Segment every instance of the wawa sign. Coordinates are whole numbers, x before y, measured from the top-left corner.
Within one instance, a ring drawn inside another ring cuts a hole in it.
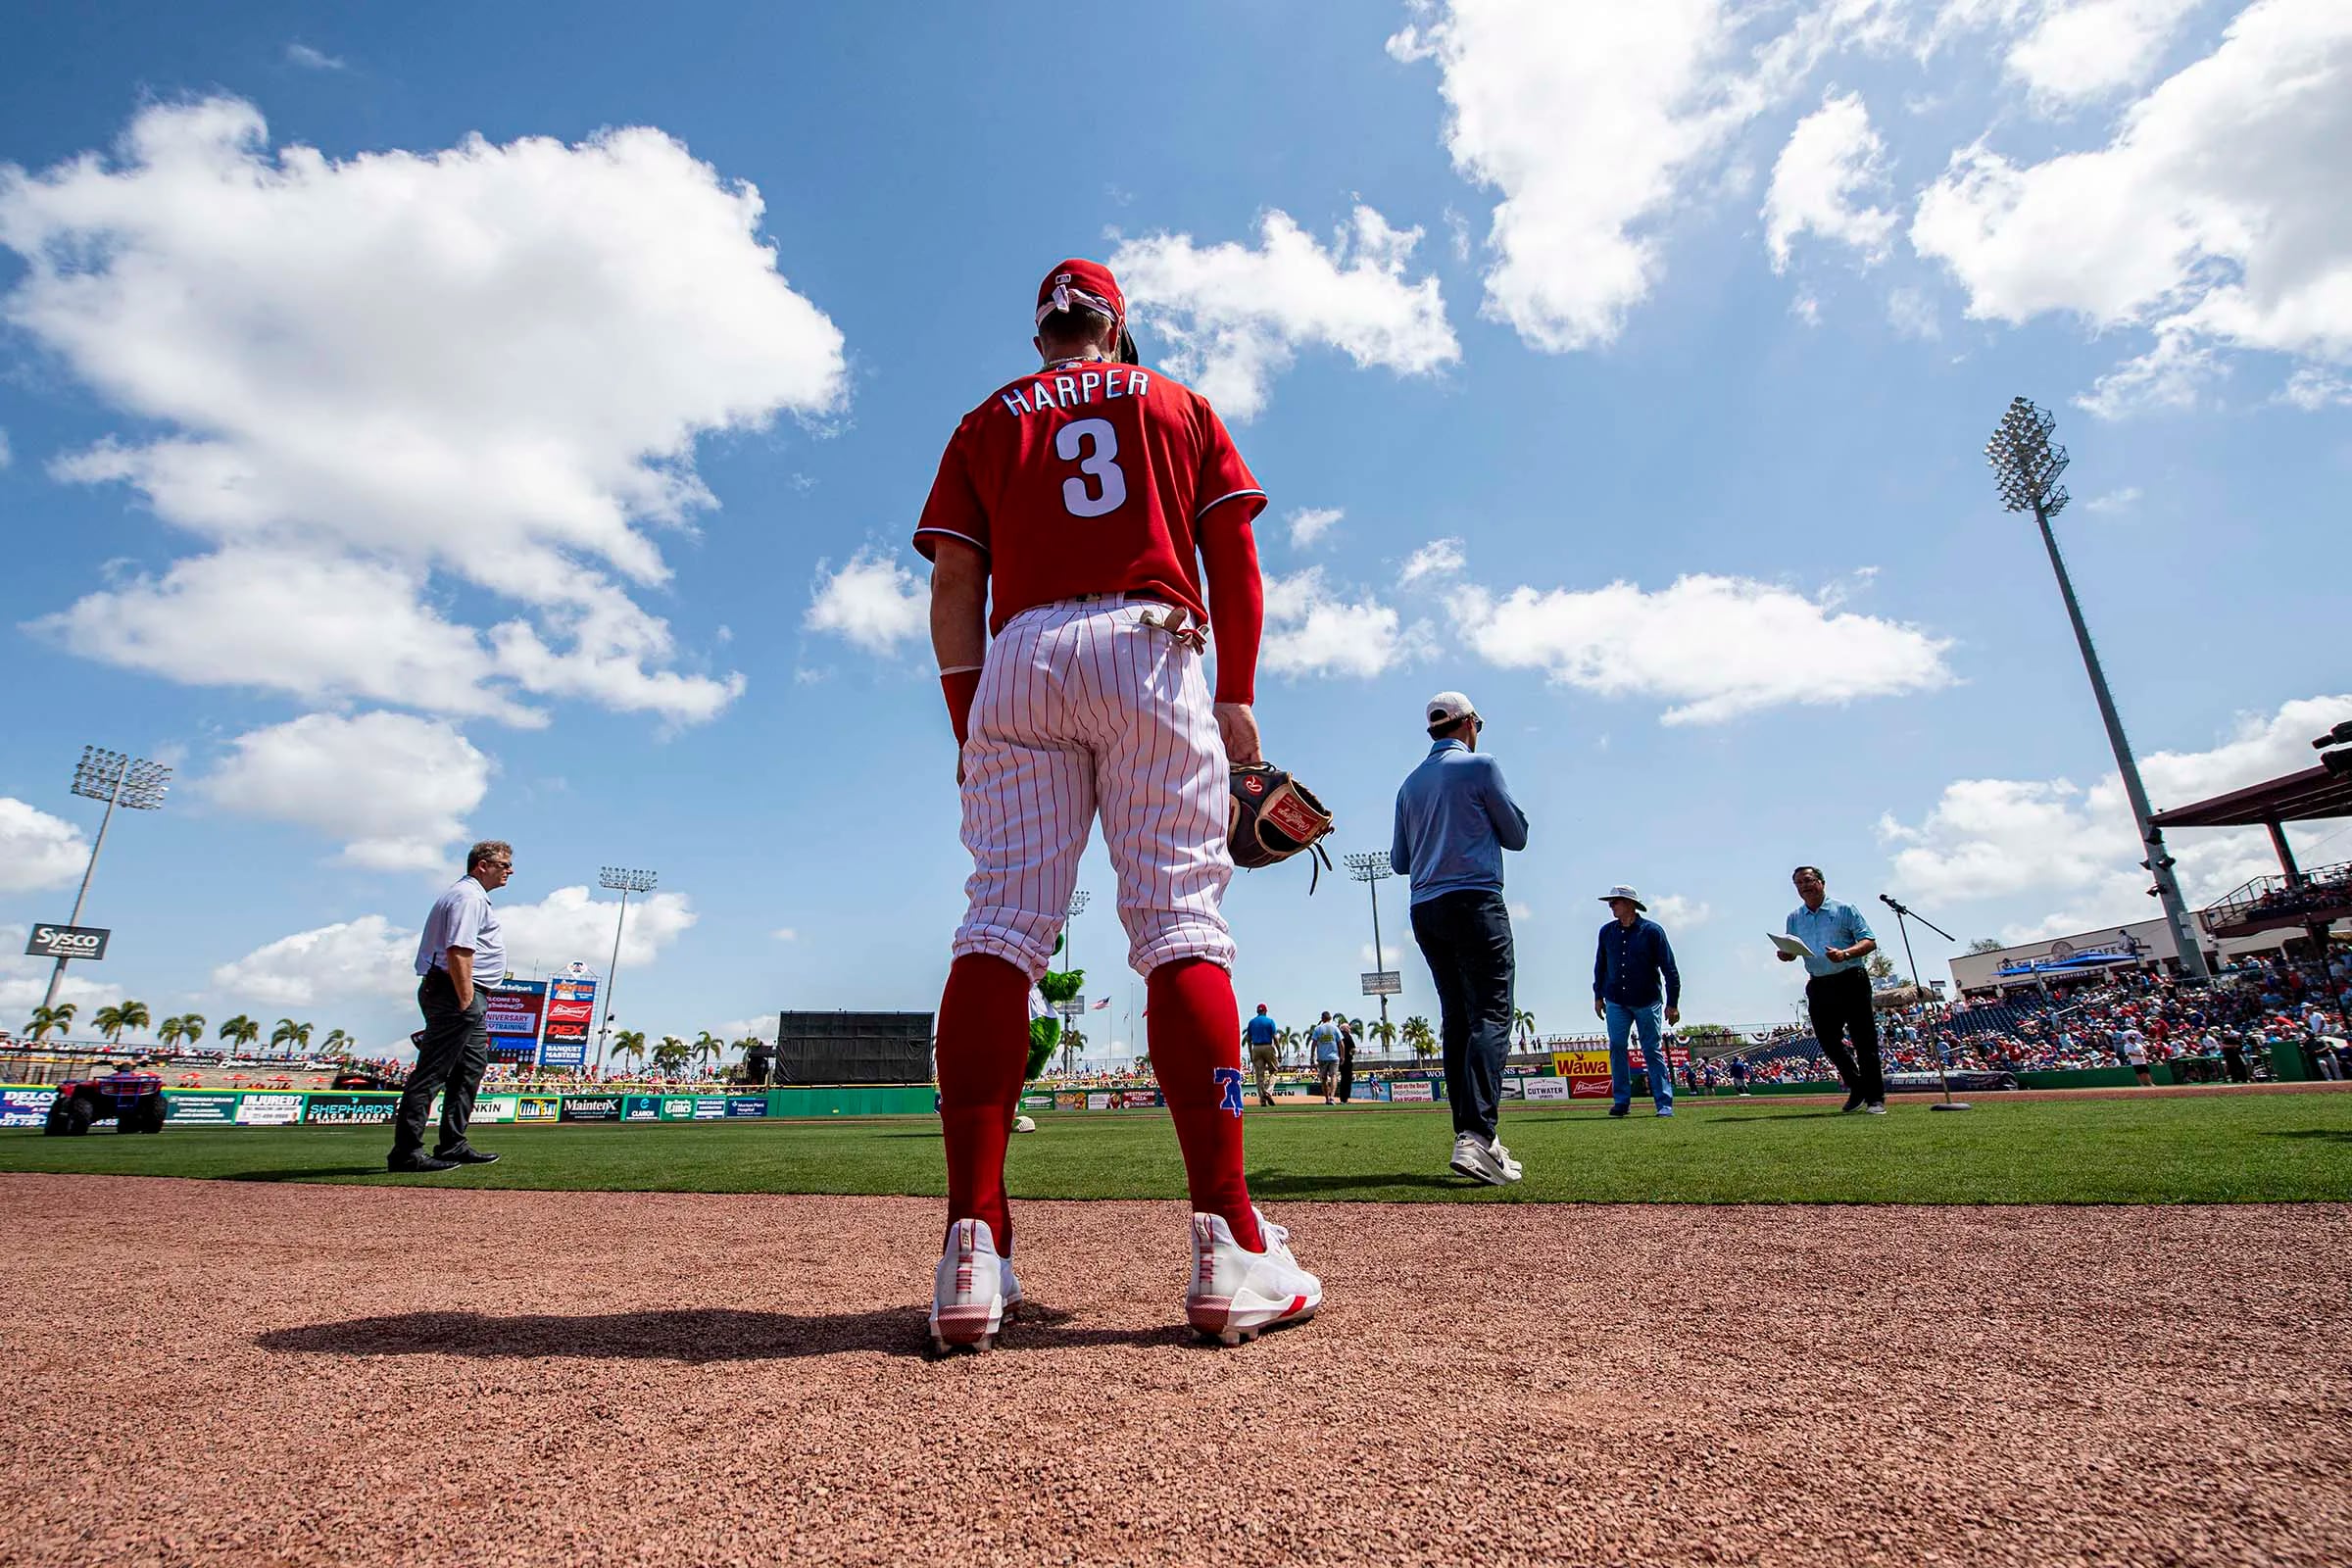
[[[92,960],[103,959],[111,933],[110,929],[51,924],[34,924],[29,934],[25,955],[37,957]]]

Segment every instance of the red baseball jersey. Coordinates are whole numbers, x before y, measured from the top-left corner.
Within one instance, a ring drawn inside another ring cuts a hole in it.
[[[1012,380],[962,418],[947,448],[914,535],[914,548],[929,560],[935,535],[961,539],[986,553],[991,575],[991,635],[1023,610],[1088,593],[1136,592],[1182,606],[1206,620],[1197,530],[1213,508],[1240,506],[1245,526],[1267,501],[1208,401],[1153,368],[1125,365],[1074,360]]]

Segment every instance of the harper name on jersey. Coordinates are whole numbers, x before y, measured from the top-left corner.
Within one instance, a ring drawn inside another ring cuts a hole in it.
[[[1036,377],[1025,387],[1016,383],[999,394],[1001,401],[1017,416],[1048,410],[1065,409],[1123,396],[1148,396],[1152,372],[1115,365],[1102,368]]]
[[[1189,610],[1196,620],[1207,620],[1199,533],[1212,510],[1224,508],[1214,525],[1245,528],[1265,505],[1265,496],[1209,402],[1169,376],[1133,366],[1082,360],[1060,362],[1007,382],[963,416],[946,449],[911,542],[918,553],[930,559],[944,537],[977,549],[988,559],[991,636],[1025,610],[1089,594],[1132,593]]]

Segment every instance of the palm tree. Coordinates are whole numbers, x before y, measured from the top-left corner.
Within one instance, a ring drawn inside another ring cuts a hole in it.
[[[1416,1056],[1425,1059],[1435,1054],[1437,1049],[1437,1040],[1427,1018],[1418,1014],[1407,1018],[1402,1028],[1403,1039]]]
[[[33,1008],[28,1024],[28,1031],[36,1044],[42,1042],[50,1032],[69,1033],[77,1011],[77,1004],[64,1003],[54,1006],[38,1005]]]
[[[674,1036],[663,1036],[652,1052],[655,1065],[665,1077],[674,1077],[684,1066],[691,1051],[684,1041]]]
[[[641,1068],[647,1053],[646,1037],[643,1031],[623,1030],[615,1035],[611,1054],[616,1058],[625,1055],[634,1057]]]
[[[1392,1052],[1398,1035],[1398,1027],[1393,1022],[1384,1018],[1369,1025],[1364,1031],[1367,1037],[1376,1040],[1380,1043],[1384,1056]]]
[[[143,1003],[126,999],[121,1004],[100,1008],[93,1016],[93,1023],[108,1039],[111,1045],[119,1046],[122,1033],[146,1028],[150,1021],[149,1010]]]
[[[1299,1045],[1303,1037],[1294,1026],[1281,1026],[1278,1030],[1275,1041],[1279,1060],[1287,1065],[1291,1052]]]
[[[353,1040],[342,1028],[335,1028],[329,1032],[321,1043],[320,1054],[329,1058],[348,1058]]]
[[[705,1063],[705,1075],[708,1076],[710,1063],[713,1062],[724,1053],[725,1047],[710,1031],[705,1029],[700,1031],[691,1049],[695,1058]]]
[[[1520,1039],[1527,1042],[1532,1042],[1536,1035],[1536,1015],[1530,1010],[1513,1008],[1513,1029]]]
[[[218,1033],[222,1041],[239,1048],[249,1047],[260,1035],[261,1027],[254,1019],[240,1013],[223,1022]]]
[[[156,1027],[159,1043],[168,1049],[174,1048],[186,1036],[186,1021],[181,1015],[171,1015],[162,1020]]]
[[[281,1018],[272,1032],[270,1041],[272,1051],[282,1045],[296,1046],[307,1054],[313,1025],[307,1021],[298,1023],[290,1018]]]

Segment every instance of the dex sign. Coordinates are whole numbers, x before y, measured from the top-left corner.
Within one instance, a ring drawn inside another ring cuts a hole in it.
[[[58,924],[34,924],[29,935],[25,955],[30,956],[65,959],[98,960],[104,957],[111,932],[108,928],[88,928]]]

